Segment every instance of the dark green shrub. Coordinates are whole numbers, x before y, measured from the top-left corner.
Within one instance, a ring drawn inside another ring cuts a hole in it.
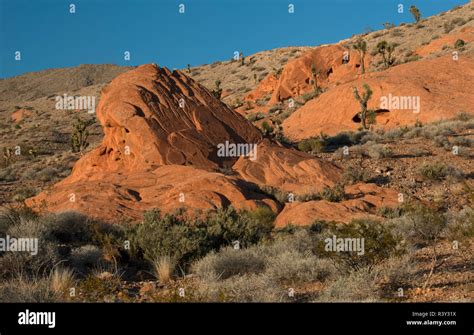
[[[317,248],[320,255],[328,257],[341,265],[343,270],[347,271],[354,270],[358,270],[365,267],[370,268],[386,259],[393,256],[402,254],[403,251],[400,244],[401,239],[391,232],[390,228],[385,223],[372,220],[358,219],[346,224],[326,224],[321,227],[322,229],[319,234]],[[327,250],[327,243],[328,239],[333,239],[333,237],[345,239],[363,239],[364,246],[363,253],[349,250],[339,251]]]
[[[194,260],[203,256],[212,250],[217,250],[223,246],[231,245],[235,241],[239,241],[239,246],[244,247],[254,244],[267,237],[273,226],[273,217],[265,210],[258,210],[253,212],[237,211],[231,207],[224,209],[219,209],[215,212],[209,213],[203,218],[190,218],[182,212],[163,215],[157,210],[146,212],[143,222],[133,228],[130,232],[130,239],[132,243],[132,250],[137,254],[142,251],[144,257],[150,261],[162,256],[170,256],[180,265],[187,265]]]
[[[454,45],[455,49],[460,50],[462,50],[465,46],[466,44],[464,40],[460,39],[458,39],[455,43]]]

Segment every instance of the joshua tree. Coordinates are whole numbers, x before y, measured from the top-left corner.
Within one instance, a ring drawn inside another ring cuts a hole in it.
[[[393,54],[396,48],[396,44],[392,43],[389,43],[385,41],[382,41],[377,44],[376,49],[377,53],[381,54],[383,59],[383,61],[385,68],[387,68],[394,64],[395,60],[395,58]]]
[[[190,75],[191,72],[191,68],[190,64],[187,64],[187,70]]]
[[[373,92],[372,91],[368,84],[364,83],[366,84],[363,84],[364,92],[361,97],[356,87],[353,87],[353,92],[355,99],[360,103],[361,111],[359,112],[360,120],[361,118],[362,127],[365,131],[367,128],[367,122],[368,113],[367,104],[371,97]]]
[[[239,57],[241,61],[241,62],[242,67],[245,63],[245,57],[242,51],[241,51],[239,55]]]
[[[71,135],[71,147],[73,152],[77,152],[81,153],[87,148],[89,144],[88,140],[89,134],[88,128],[94,123],[94,119],[90,119],[85,121],[77,117],[75,124],[73,126],[73,131]]]
[[[8,166],[12,158],[12,150],[9,148],[3,148],[3,152],[4,164],[6,166]]]
[[[361,69],[363,75],[365,72],[365,57],[367,50],[367,44],[365,40],[361,39],[360,39],[354,44],[353,48],[358,51],[360,56],[361,62]]]
[[[419,10],[416,6],[412,5],[413,6],[410,6],[409,10],[413,16],[417,24],[419,22],[421,18],[421,14]]]
[[[221,83],[221,81],[220,80],[216,80],[215,83],[215,88],[212,92],[212,93],[216,98],[220,100],[222,95],[222,88],[220,87]]]

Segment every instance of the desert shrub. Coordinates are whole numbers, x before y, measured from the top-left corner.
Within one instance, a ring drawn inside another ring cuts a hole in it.
[[[88,217],[78,212],[72,211],[65,211],[48,215],[43,219],[48,227],[48,233],[50,238],[60,241],[62,243],[87,243],[92,241],[92,221],[88,219]]]
[[[22,277],[17,277],[0,283],[0,302],[5,303],[37,303],[54,302],[58,300],[55,293],[51,287],[49,277],[36,278],[34,279]]]
[[[470,147],[474,146],[474,141],[471,139],[464,137],[460,136],[452,139],[452,144],[456,145],[457,146],[461,146]]]
[[[361,270],[353,272],[346,276],[341,277],[337,279],[325,289],[321,295],[317,299],[318,302],[367,302],[379,300],[380,292],[376,283],[377,277],[375,273],[367,269],[361,269]]]
[[[454,45],[455,49],[460,50],[461,50],[465,47],[466,43],[464,40],[460,39],[456,40],[456,41]]]
[[[247,118],[250,122],[252,122],[260,120],[264,118],[265,117],[263,113],[259,112],[255,113],[253,113],[248,115]]]
[[[422,148],[411,148],[408,153],[414,157],[420,157],[427,156],[431,155],[431,152]]]
[[[324,138],[326,146],[333,146],[335,147],[355,145],[361,143],[361,139],[366,135],[369,133],[366,131],[359,131],[357,132],[343,132],[338,134],[334,136],[324,136]]]
[[[15,170],[11,167],[5,167],[7,168],[2,168],[0,171],[0,181],[8,182],[13,181],[17,179],[16,176]]]
[[[458,18],[455,18],[451,21],[454,25],[461,26],[466,24],[467,22],[464,18],[460,17],[456,17]]]
[[[49,236],[49,228],[45,223],[40,220],[30,219],[21,219],[19,223],[9,226],[5,235],[18,238],[34,238],[38,239],[37,249],[37,253],[27,252],[4,252],[2,257],[0,257],[0,277],[9,278],[20,276],[31,277],[47,273],[64,258],[60,253],[57,246],[57,241],[51,240]]]
[[[316,193],[309,193],[297,195],[295,199],[297,201],[304,202],[313,201],[322,200],[320,193],[320,192]]]
[[[286,250],[276,255],[268,258],[266,268],[265,274],[277,282],[288,284],[295,284],[305,282],[324,281],[335,274],[336,269],[331,261],[326,259],[320,259],[313,255],[307,253],[302,253],[295,250]]]
[[[267,121],[263,121],[261,127],[262,125],[262,130],[264,134],[270,134],[272,133],[274,129]]]
[[[77,271],[84,274],[88,272],[92,269],[99,267],[103,260],[103,252],[98,246],[88,244],[77,248],[72,249],[69,259],[70,265]]]
[[[284,301],[288,299],[288,285],[327,280],[335,275],[336,269],[330,260],[318,258],[314,252],[315,239],[309,229],[300,228],[290,231],[279,231],[274,240],[264,242],[246,249],[236,250],[229,247],[222,249],[218,252],[212,252],[202,259],[193,264],[193,268],[200,280],[200,290],[205,291],[212,301],[252,301],[257,302],[274,301]],[[247,297],[253,289],[255,296]]]
[[[474,117],[470,114],[462,111],[458,113],[454,119],[459,121],[466,122],[472,119]]]
[[[406,133],[409,131],[409,128],[405,127],[401,127],[399,128],[395,128],[390,130],[386,132],[385,133],[383,137],[386,139],[393,140],[401,138]]]
[[[142,223],[134,227],[130,232],[130,237],[135,253],[143,252],[144,257],[151,262],[162,256],[170,256],[180,265],[187,265],[192,261],[203,256],[212,250],[217,250],[223,246],[229,245],[238,240],[241,247],[246,247],[256,243],[268,236],[273,226],[273,222],[260,213],[239,212],[230,207],[225,209],[220,209],[213,213],[208,213],[204,219],[190,218],[179,212],[162,216],[158,210],[146,212]]]
[[[396,218],[401,216],[403,212],[403,209],[400,207],[388,207],[382,206],[377,210],[377,214],[385,218]]]
[[[230,301],[235,302],[281,302],[289,300],[288,291],[280,288],[273,283],[268,277],[256,274],[249,274],[241,276],[235,276],[223,281],[217,281],[206,283],[205,285],[201,285],[199,289],[203,295],[207,296],[207,301],[211,301],[226,302]]]
[[[345,198],[344,186],[343,185],[339,183],[332,187],[325,187],[320,193],[320,197],[324,200],[332,202],[339,202],[344,200]]]
[[[418,172],[420,176],[427,180],[432,180],[434,181],[441,180],[449,176],[456,178],[460,178],[462,175],[462,173],[453,167],[440,162],[431,163],[425,162],[419,167]]]
[[[197,262],[193,265],[194,271],[197,274],[205,281],[220,280],[224,280],[233,276],[239,275],[260,273],[264,271],[265,263],[263,256],[257,248],[239,249],[235,249],[232,247],[226,247],[217,252],[212,252]]]
[[[58,175],[58,171],[55,168],[51,167],[46,167],[37,174],[37,178],[41,181],[46,182],[50,181],[54,179],[54,177]]]
[[[265,210],[251,212],[245,211],[238,212],[231,207],[218,210],[214,213],[210,214],[206,219],[207,235],[214,249],[217,249],[222,246],[227,245],[235,241],[239,241],[240,246],[245,248],[262,240],[268,237],[273,227],[273,221],[266,216],[261,214],[266,214],[270,215],[270,212]]]
[[[405,138],[410,139],[420,137],[422,132],[422,128],[419,127],[415,127],[410,129],[402,136]]]
[[[313,90],[309,92],[301,95],[300,97],[303,102],[303,104],[308,102],[316,97],[318,97],[321,93],[321,91],[319,90]]]
[[[450,135],[448,134],[442,134],[442,132],[440,128],[435,125],[430,125],[420,129],[419,133],[421,136],[427,139],[433,140],[436,136],[445,135]]]
[[[27,199],[36,195],[37,191],[36,188],[24,186],[26,187],[21,187],[15,190],[11,200],[21,202]]]
[[[433,142],[435,146],[439,147],[443,147],[447,149],[448,148],[450,147],[450,143],[448,139],[445,137],[440,135],[433,138]]]
[[[445,231],[443,233],[444,236],[450,240],[456,240],[460,241],[465,239],[474,237],[474,210],[470,207],[466,207],[458,212],[452,212],[448,213],[447,218],[447,223]]]
[[[444,32],[447,33],[451,32],[456,26],[452,21],[448,21],[450,22],[445,22],[444,25]]]
[[[447,225],[447,221],[443,214],[422,204],[409,204],[404,207],[404,215],[397,219],[393,220],[394,226],[393,224],[392,232],[401,239],[403,244],[406,244],[407,246],[417,248],[424,247],[431,244],[437,240]]]
[[[383,290],[388,299],[389,298],[397,296],[399,288],[405,288],[410,286],[414,279],[417,271],[416,261],[412,255],[408,254],[398,257],[392,257],[380,264],[376,266],[375,271],[378,272],[383,279]]]
[[[200,256],[206,246],[206,229],[202,221],[191,222],[186,218],[178,214],[167,214],[163,216],[158,210],[153,210],[145,213],[143,221],[132,230],[130,240],[131,240],[132,250],[137,249],[143,252],[145,258],[150,262],[163,256],[171,256],[179,262],[184,262],[189,261],[195,257]]]
[[[372,158],[378,159],[383,158],[388,158],[392,156],[392,152],[390,148],[388,146],[379,144],[373,144],[371,145],[365,144],[368,156]]]
[[[370,173],[368,173],[365,169],[356,167],[354,166],[349,166],[345,171],[342,178],[343,182],[347,184],[354,184],[360,182],[368,182],[371,178]]]
[[[37,220],[38,216],[31,208],[24,205],[18,206],[4,206],[0,208],[0,234],[2,235],[6,234],[9,227],[19,224],[23,221],[28,220]]]
[[[383,135],[377,134],[373,132],[370,132],[366,134],[361,138],[360,143],[365,144],[363,143],[372,142],[378,142],[382,140],[383,139]]]
[[[267,228],[268,229],[272,227],[274,222],[276,218],[276,214],[268,207],[264,206],[261,206],[255,209],[256,210],[246,212],[246,216],[255,221],[260,225]]]
[[[255,188],[257,192],[267,195],[274,198],[278,201],[282,203],[288,202],[289,198],[289,193],[277,188],[271,186],[265,185],[263,186]]]
[[[391,35],[394,37],[400,37],[404,36],[404,34],[402,30],[398,28],[396,28],[391,30]]]
[[[305,152],[318,153],[323,152],[325,147],[325,145],[324,141],[320,138],[311,138],[309,139],[305,139],[298,143],[298,150]]]
[[[393,256],[402,254],[401,240],[397,235],[392,233],[391,229],[385,224],[381,222],[367,219],[356,219],[347,224],[341,225],[328,224],[323,225],[321,233],[319,235],[317,246],[319,254],[335,261],[339,266],[340,270],[345,272],[353,270],[358,270],[366,267],[370,269],[375,265]],[[355,242],[354,238],[364,242],[363,249],[358,251],[354,250],[336,250],[327,247],[328,243],[333,242],[334,236],[336,239],[350,239]]]

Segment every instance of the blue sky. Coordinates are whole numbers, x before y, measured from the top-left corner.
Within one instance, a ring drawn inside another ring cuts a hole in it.
[[[85,64],[104,64],[135,65],[153,62],[171,68],[183,68],[189,63],[193,66],[231,58],[235,50],[242,50],[246,55],[278,47],[312,45],[335,42],[371,28],[375,30],[381,29],[383,21],[397,23],[413,21],[407,7],[415,4],[426,17],[468,2],[468,0],[252,0],[25,0],[0,0],[0,78],[15,76],[26,72]],[[405,4],[405,13],[399,14],[396,7],[400,3]],[[124,61],[124,51],[131,51],[131,61]],[[71,2],[76,5],[76,14],[68,13]],[[292,14],[288,13],[288,3],[294,4],[296,11]],[[178,7],[182,3],[186,6],[184,15],[179,13]],[[21,61],[15,61],[15,51],[21,51]]]

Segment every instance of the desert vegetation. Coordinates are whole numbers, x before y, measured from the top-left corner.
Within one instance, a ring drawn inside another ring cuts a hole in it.
[[[1,254],[0,261],[2,270],[0,288],[2,301],[266,301],[394,301],[415,300],[443,278],[442,273],[451,267],[467,265],[467,255],[473,250],[470,241],[474,232],[474,211],[468,206],[458,212],[443,212],[419,203],[410,203],[403,205],[382,221],[367,219],[358,219],[344,225],[319,220],[306,227],[288,226],[282,229],[271,229],[274,215],[263,208],[253,212],[238,212],[231,208],[207,214],[201,219],[185,217],[183,212],[163,215],[156,211],[147,212],[143,221],[133,227],[125,224],[110,226],[75,212],[67,212],[50,215],[38,215],[23,207],[1,209],[1,233],[13,236],[37,236],[40,240],[41,252],[38,257],[26,256],[17,253]],[[333,236],[344,238],[365,238],[365,252],[362,256],[352,252],[334,252],[326,250],[325,241]]]

